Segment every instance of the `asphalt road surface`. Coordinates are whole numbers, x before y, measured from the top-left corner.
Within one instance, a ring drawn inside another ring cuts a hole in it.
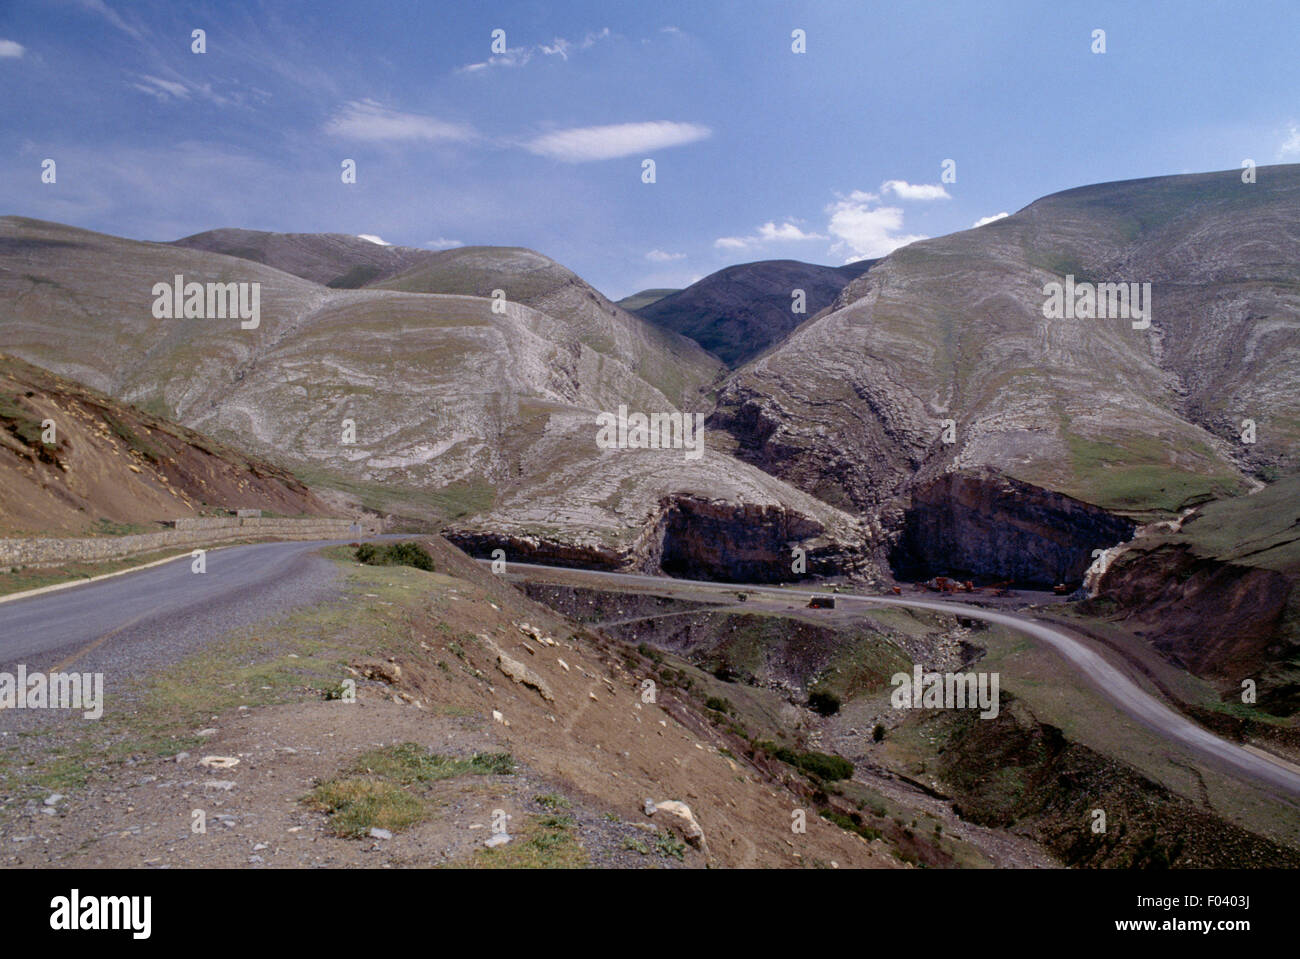
[[[207,550],[205,573],[192,572],[190,555],[149,568],[38,595],[0,602],[0,668],[22,663],[30,669],[96,671],[123,668],[138,671],[183,657],[204,643],[271,616],[337,596],[337,568],[324,558],[312,555],[317,549],[338,541],[275,542]]]

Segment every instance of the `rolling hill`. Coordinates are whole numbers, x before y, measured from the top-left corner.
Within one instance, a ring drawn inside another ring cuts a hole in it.
[[[1131,516],[1165,515],[1296,471],[1300,447],[1300,165],[1261,168],[1257,184],[1242,184],[1238,171],[1164,177],[1089,186],[1049,196],[991,225],[899,248],[845,288],[828,311],[797,329],[782,344],[733,373],[724,386],[710,425],[733,435],[737,455],[844,509],[880,514],[896,533],[915,494],[954,470],[972,475],[986,468],[1012,480]],[[1079,283],[1151,283],[1152,316],[1147,330],[1124,318],[1045,317],[1046,287],[1069,276]],[[1010,531],[1038,521],[1011,507],[991,526]]]
[[[680,449],[601,449],[595,417],[624,408],[645,414],[708,413],[702,395],[722,367],[695,344],[619,310],[564,268],[526,249],[465,248],[431,255],[376,287],[336,290],[261,262],[185,245],[142,243],[38,221],[8,218],[0,221],[0,331],[13,354],[282,463],[316,486],[340,490],[364,504],[437,523],[456,520],[465,544],[508,546],[512,556],[532,555],[641,568],[657,568],[666,536],[680,549],[702,549],[706,568],[728,577],[708,540],[689,531],[694,518],[746,524],[747,563],[765,562],[771,579],[785,574],[790,543],[806,543],[812,562],[861,567],[867,526],[747,464],[707,447],[697,459]],[[262,316],[257,329],[243,329],[237,319],[173,319],[154,317],[152,288],[180,274],[186,282],[260,283]],[[286,265],[322,276],[345,264],[329,259],[341,250],[383,251],[329,237],[267,241],[258,248],[270,259],[293,253]],[[494,308],[493,289],[507,290],[507,301]]]

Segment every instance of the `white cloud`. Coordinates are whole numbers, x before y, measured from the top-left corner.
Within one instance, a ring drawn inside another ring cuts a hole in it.
[[[696,142],[711,135],[711,129],[698,124],[660,121],[656,122],[628,123],[567,129],[539,136],[523,144],[530,152],[566,162],[586,162],[627,156]]]
[[[826,211],[830,216],[828,232],[838,240],[832,247],[832,252],[846,257],[846,262],[884,256],[901,246],[928,238],[924,235],[903,234],[903,211],[897,207],[873,206],[880,198],[875,194],[863,191],[854,191],[827,207]]]
[[[684,259],[687,255],[684,253],[675,253],[654,249],[645,254],[646,259],[656,262],[669,262]]]
[[[7,58],[21,58],[25,51],[24,46],[14,41],[4,39],[0,39],[0,59]]]
[[[742,249],[763,244],[778,242],[793,242],[811,240],[825,240],[825,236],[804,231],[795,224],[787,221],[779,226],[772,220],[759,227],[755,234],[744,237],[722,237],[715,240],[714,247],[721,249]]]
[[[1300,127],[1293,123],[1289,125],[1288,137],[1279,148],[1278,153],[1279,159],[1285,159],[1291,157],[1300,157]]]
[[[370,234],[358,234],[356,237],[381,246],[388,246],[393,245],[378,236]]]
[[[456,73],[476,73],[492,67],[501,67],[512,68],[526,66],[536,55],[549,56],[557,56],[567,62],[572,51],[589,49],[600,41],[610,39],[612,35],[610,28],[606,27],[597,32],[588,31],[582,41],[574,42],[558,36],[549,44],[544,43],[533,46],[524,46],[508,48],[501,54],[494,55],[483,61],[467,64],[457,68]]]
[[[150,75],[141,75],[138,82],[130,84],[136,89],[152,96],[162,102],[166,102],[173,99],[189,99],[190,91],[183,83],[167,80]]]
[[[129,83],[133,88],[151,96],[163,103],[190,99],[193,94],[219,105],[238,104],[244,102],[245,97],[243,93],[237,92],[231,97],[216,92],[210,83],[202,84],[182,79],[166,79],[152,75],[138,75],[138,79]],[[270,96],[263,91],[259,91],[262,102]]]
[[[442,140],[463,141],[474,137],[474,131],[468,126],[444,121],[425,115],[398,112],[385,107],[372,99],[350,101],[324,125],[325,133],[360,140],[418,140],[437,141]]]
[[[436,240],[427,241],[424,246],[437,250],[449,249],[464,246],[463,241],[440,238]]]
[[[501,54],[495,55],[484,61],[467,64],[456,69],[457,73],[472,73],[481,71],[491,67],[520,67],[526,65],[532,58],[533,50],[523,47],[508,48]]]
[[[911,184],[906,181],[894,179],[885,181],[880,188],[883,195],[891,193],[901,200],[909,201],[925,201],[951,198],[944,187],[938,184]]]
[[[977,228],[1004,218],[1010,215],[1006,212],[1000,212],[990,216],[980,218],[972,224],[972,228]]]
[[[103,0],[77,0],[78,5],[88,11],[101,16],[114,26],[138,40],[143,41],[144,37],[138,29],[127,22],[107,5]]]

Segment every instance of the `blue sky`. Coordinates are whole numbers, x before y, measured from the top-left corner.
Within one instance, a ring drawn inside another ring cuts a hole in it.
[[[1063,188],[1125,178],[1300,161],[1300,3],[796,2],[424,2],[199,3],[110,0],[13,0],[0,6],[0,210],[142,239],[172,239],[215,227],[364,234],[407,246],[523,245],[553,256],[615,299],[646,286],[680,286],[730,263],[784,257],[832,264],[883,253],[912,239],[957,231]],[[357,183],[340,182],[344,158],[357,161]],[[57,183],[39,180],[45,157],[57,161]],[[191,53],[191,31],[206,30],[206,54]],[[956,160],[956,183],[941,183],[943,160]],[[644,158],[656,161],[656,183],[641,182]],[[491,54],[492,32],[505,30],[505,54]],[[1106,30],[1106,53],[1092,53],[1094,29]],[[794,29],[806,32],[806,53],[791,51]]]

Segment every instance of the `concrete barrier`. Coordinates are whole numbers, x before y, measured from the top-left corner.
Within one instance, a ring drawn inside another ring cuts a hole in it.
[[[381,530],[373,517],[362,520],[315,517],[294,519],[267,517],[198,517],[177,519],[174,529],[150,533],[111,537],[85,538],[32,538],[0,539],[0,571],[21,567],[53,566],[71,562],[91,562],[126,558],[169,548],[197,547],[230,540],[260,538],[305,540],[316,539],[345,539],[378,534]]]

